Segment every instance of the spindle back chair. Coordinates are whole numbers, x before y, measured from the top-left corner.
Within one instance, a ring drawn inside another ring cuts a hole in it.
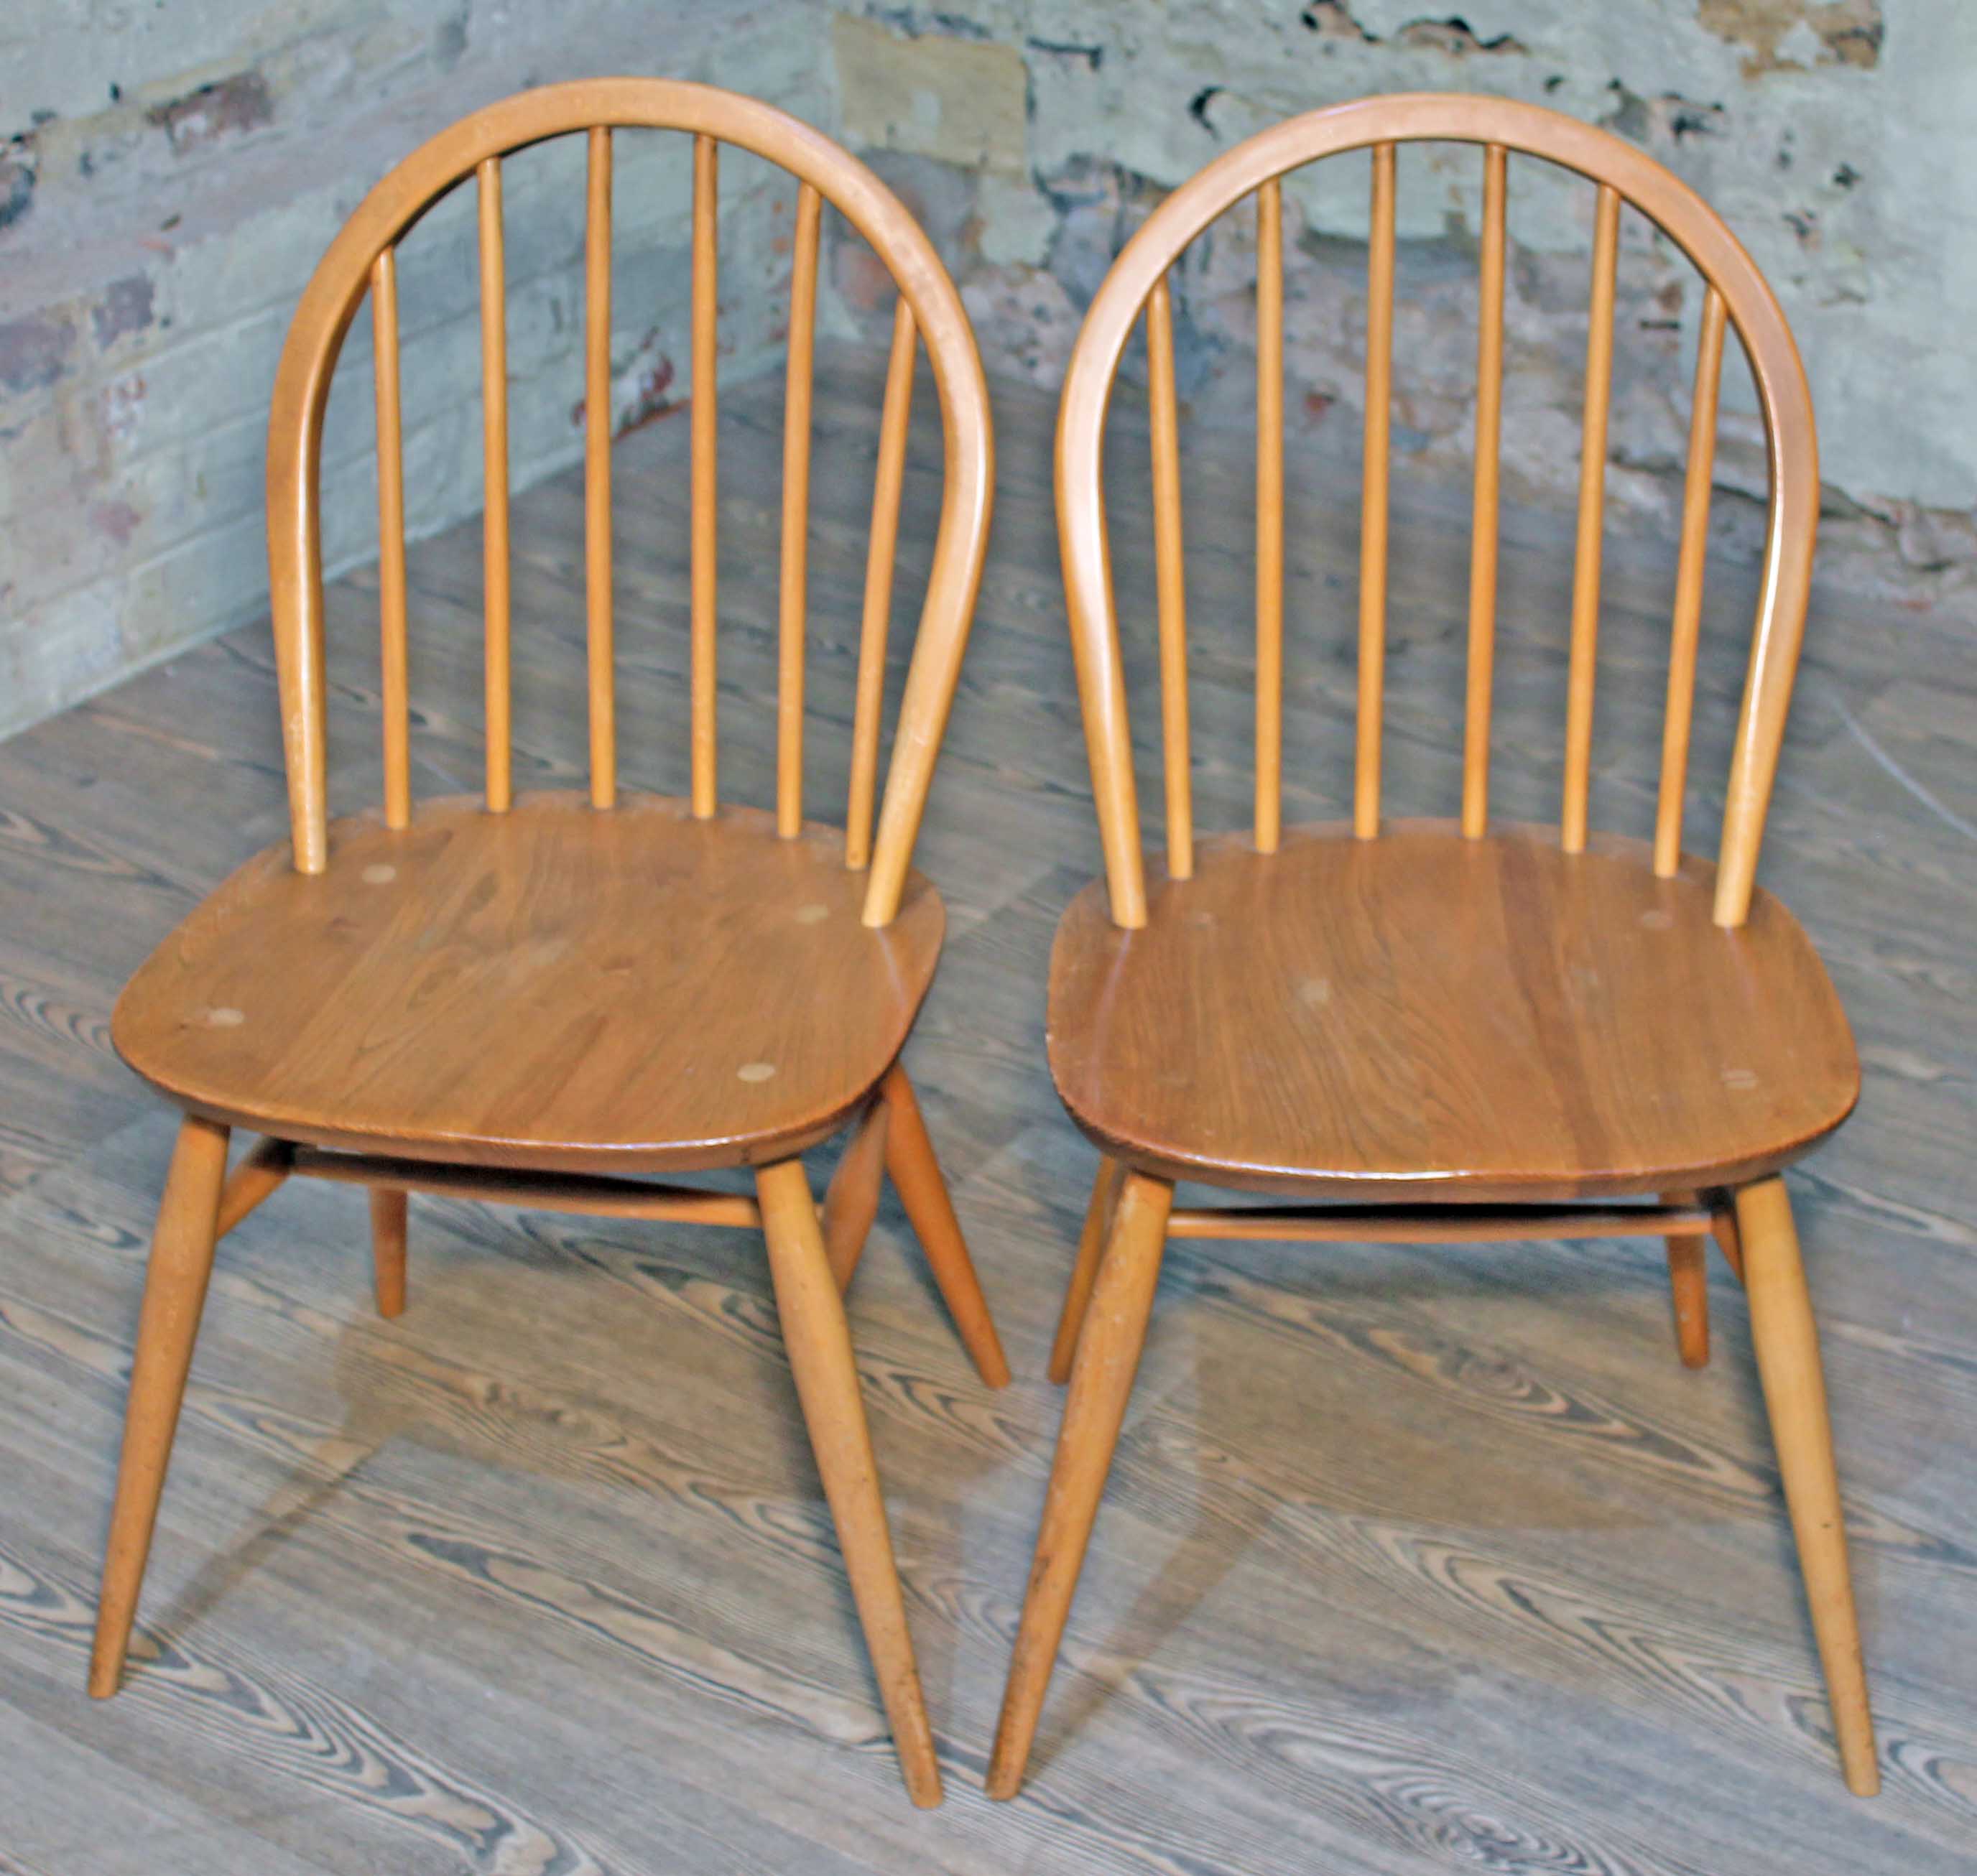
[[[1060,925],[1051,969],[1050,1057],[1060,1095],[1102,1155],[1051,1363],[1071,1389],[989,1783],[997,1796],[1018,1789],[1125,1403],[1168,1236],[1422,1241],[1647,1234],[1666,1236],[1682,1359],[1698,1366],[1708,1354],[1701,1245],[1714,1235],[1743,1278],[1849,1785],[1867,1792],[1877,1777],[1815,1337],[1780,1169],[1843,1120],[1858,1092],[1858,1063],[1833,989],[1801,931],[1753,879],[1804,621],[1819,491],[1812,409],[1798,354],[1775,297],[1726,224],[1678,178],[1618,137],[1544,108],[1480,97],[1404,95],[1319,110],[1253,136],[1172,192],[1127,242],[1091,305],[1067,371],[1055,445],[1060,546],[1105,869]],[[1463,780],[1457,819],[1394,820],[1381,798],[1398,150],[1423,140],[1481,145],[1480,309]],[[1575,171],[1596,190],[1560,811],[1556,831],[1491,823],[1488,790],[1503,403],[1508,157],[1514,151]],[[1283,176],[1322,157],[1371,152],[1355,756],[1351,822],[1286,832],[1282,822],[1285,528]],[[1652,843],[1588,829],[1619,224],[1623,201],[1640,210],[1695,263],[1704,280],[1658,798]],[[1253,825],[1246,836],[1195,836],[1171,269],[1218,216],[1254,199],[1256,259],[1256,759]],[[1742,340],[1762,412],[1771,478],[1763,577],[1715,865],[1680,847],[1725,327]],[[1145,319],[1166,823],[1164,862],[1150,870],[1141,841],[1103,488],[1103,431],[1121,355]],[[1172,1182],[1183,1177],[1291,1198],[1350,1202],[1265,1210],[1174,1208]]]
[[[407,1192],[415,1189],[583,1211],[761,1228],[798,1388],[912,1798],[936,1803],[941,1791],[840,1303],[890,1171],[970,1353],[992,1386],[1008,1370],[899,1053],[936,962],[944,914],[910,857],[957,678],[985,550],[993,460],[985,385],[966,313],[926,236],[871,171],[810,127],[761,103],[693,83],[611,77],[542,87],[481,110],[433,138],[378,183],[331,244],[295,315],[273,388],[267,474],[271,594],[293,838],[242,868],[144,967],[119,1002],[113,1033],[127,1061],[185,1109],[147,1286],[90,1686],[100,1696],[117,1689],[214,1242],[295,1173],[369,1185],[380,1308],[404,1307]],[[693,150],[689,798],[620,796],[616,745],[611,499],[611,257],[613,137],[633,129],[687,133]],[[587,140],[584,465],[589,791],[516,797],[512,769],[508,397],[501,164],[516,150],[566,134]],[[480,799],[412,800],[397,246],[438,197],[470,179],[477,190],[485,471],[485,783]],[[721,802],[717,781],[718,160],[724,143],[777,164],[797,181],[786,393],[774,814]],[[811,406],[822,206],[828,201],[870,244],[897,285],[861,625],[848,809],[843,834],[804,819],[802,790]],[[319,468],[325,411],[342,341],[368,294],[375,332],[385,768],[382,812],[330,819]],[[915,361],[924,338],[941,407],[946,476],[932,568],[880,806],[880,718]],[[754,1196],[655,1183],[642,1174],[726,1166],[754,1169]],[[798,1155],[853,1125],[820,1218]],[[229,1129],[264,1136],[226,1181]]]

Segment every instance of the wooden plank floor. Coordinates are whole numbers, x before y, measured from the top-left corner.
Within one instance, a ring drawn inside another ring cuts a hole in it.
[[[361,1198],[292,1185],[222,1246],[126,1691],[94,1705],[81,1694],[95,1574],[152,1210],[172,1120],[115,1063],[107,1014],[146,951],[234,864],[286,832],[271,654],[263,630],[190,653],[0,748],[0,1870],[28,1876],[291,1876],[291,1872],[1599,1872],[1602,1875],[1929,1874],[1977,1868],[1977,653],[1966,621],[1891,614],[1822,593],[1762,877],[1793,905],[1821,946],[1856,1022],[1867,1090],[1857,1119],[1793,1179],[1821,1314],[1886,1781],[1870,1803],[1843,1792],[1827,1731],[1739,1293],[1713,1269],[1714,1365],[1677,1364],[1659,1245],[1414,1248],[1177,1244],[1027,1795],[1008,1807],[979,1789],[1059,1403],[1041,1378],[1092,1160],[1051,1096],[1043,1063],[1041,982],[1058,911],[1097,863],[1048,500],[1048,401],[1000,386],[1002,496],[975,641],[919,854],[951,904],[951,939],[909,1058],[1019,1379],[992,1396],[974,1380],[889,1198],[851,1312],[950,1798],[931,1815],[903,1799],[794,1402],[758,1245],[740,1234],[493,1211],[421,1200],[413,1210],[413,1301],[387,1324],[370,1304]],[[679,790],[686,777],[685,422],[661,421],[619,450],[621,748],[638,784]],[[1453,812],[1458,789],[1465,505],[1459,493],[1412,491],[1398,518],[1387,798],[1394,813]],[[1296,472],[1287,816],[1344,812],[1350,777],[1354,485],[1330,470]],[[723,783],[766,800],[780,394],[773,382],[735,394],[724,444]],[[819,400],[811,799],[840,787],[882,360],[833,355]],[[1248,526],[1243,439],[1190,457],[1203,827],[1236,825],[1248,795]],[[517,503],[517,785],[581,776],[580,483],[574,474]],[[1507,816],[1555,812],[1563,719],[1569,529],[1557,516],[1511,514],[1507,522],[1496,803]],[[1612,542],[1596,753],[1596,821],[1645,832],[1651,819],[1671,553],[1664,542]],[[413,553],[417,785],[470,786],[478,763],[477,529]],[[354,576],[334,592],[332,757],[337,800],[352,808],[378,796],[373,587]],[[1697,775],[1718,779],[1754,585],[1748,569],[1715,570]],[[1114,483],[1140,518],[1116,542],[1140,724],[1150,730],[1144,437],[1127,414],[1114,453]],[[938,484],[938,441],[921,397],[909,493],[907,564],[922,573]],[[1720,783],[1698,798],[1692,833],[1705,842]]]

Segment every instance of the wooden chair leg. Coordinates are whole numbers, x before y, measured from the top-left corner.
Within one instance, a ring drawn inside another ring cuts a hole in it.
[[[1738,1192],[1735,1203],[1754,1343],[1847,1784],[1857,1795],[1871,1795],[1879,1790],[1880,1779],[1817,1332],[1789,1201],[1782,1179],[1774,1176]]]
[[[941,1779],[916,1663],[841,1296],[828,1261],[818,1216],[800,1161],[789,1160],[757,1170],[757,1184],[776,1298],[792,1370],[909,1796],[916,1805],[929,1808],[942,1800]]]
[[[1740,1284],[1744,1281],[1744,1273],[1741,1242],[1734,1204],[1721,1207],[1713,1213],[1711,1234]]]
[[[219,1204],[216,1237],[223,1238],[285,1182],[291,1174],[295,1149],[291,1142],[264,1136],[255,1143],[225,1182]]]
[[[1675,1327],[1678,1350],[1683,1365],[1693,1370],[1706,1367],[1709,1358],[1709,1331],[1705,1238],[1694,1236],[1670,1237],[1665,1241]]]
[[[992,1799],[1012,1799],[1019,1789],[1140,1357],[1162,1257],[1173,1191],[1170,1183],[1130,1172],[1120,1192],[1110,1238],[1078,1344],[1067,1402],[985,1788]]]
[[[1104,1249],[1125,1169],[1122,1162],[1101,1156],[1082,1229],[1077,1254],[1056,1331],[1048,1371],[1051,1383],[1061,1386],[1069,1379],[1078,1337]]]
[[[895,1063],[881,1087],[889,1116],[884,1143],[886,1164],[963,1343],[986,1384],[999,1388],[1011,1379],[1007,1362],[938,1163],[916,1096],[902,1067]]]
[[[369,1189],[375,1297],[379,1314],[388,1318],[398,1317],[406,1307],[408,1195],[404,1189],[380,1186]]]
[[[124,1436],[103,1571],[88,1686],[93,1697],[108,1698],[119,1686],[213,1258],[219,1198],[226,1174],[229,1128],[189,1115],[181,1123],[157,1217],[146,1281],[127,1404]]]
[[[823,1226],[827,1255],[841,1292],[849,1288],[879,1208],[889,1110],[883,1097],[871,1103],[841,1156],[827,1191],[823,1210]]]

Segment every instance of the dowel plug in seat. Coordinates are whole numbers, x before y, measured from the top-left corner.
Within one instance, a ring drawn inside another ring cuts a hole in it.
[[[634,795],[602,814],[578,794],[523,796],[507,814],[489,815],[475,798],[431,802],[401,831],[369,813],[333,823],[326,871],[302,875],[279,849],[248,862],[201,905],[137,972],[117,1007],[112,1035],[126,1062],[167,1096],[230,1124],[322,1146],[546,1171],[645,1173],[769,1162],[832,1136],[854,1115],[899,1053],[933,975],[945,918],[939,895],[911,872],[897,918],[882,928],[861,922],[865,876],[845,867],[842,835],[820,826],[783,841],[768,814],[738,806],[700,820],[682,800]]]
[[[1051,961],[1048,1041],[1053,1076],[1069,1113],[1105,1153],[1166,1175],[1303,1199],[1555,1201],[1731,1186],[1776,1170],[1841,1123],[1858,1096],[1859,1067],[1848,1022],[1810,940],[1781,904],[1759,890],[1744,925],[1725,929],[1711,919],[1715,868],[1689,856],[1672,877],[1656,877],[1644,842],[1595,834],[1582,854],[1563,852],[1553,829],[1500,829],[1470,841],[1453,823],[1393,822],[1370,842],[1342,827],[1290,829],[1272,856],[1240,837],[1203,842],[1188,880],[1150,868],[1148,923],[1130,931],[1112,922],[1103,882],[1087,886],[1061,922]]]

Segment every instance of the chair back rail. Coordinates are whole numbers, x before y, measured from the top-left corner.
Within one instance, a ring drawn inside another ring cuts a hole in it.
[[[348,326],[368,292],[375,337],[385,819],[394,829],[411,821],[404,529],[396,242],[437,198],[471,176],[477,193],[485,494],[486,801],[504,813],[512,801],[508,420],[501,160],[531,143],[583,132],[588,144],[585,259],[585,556],[591,801],[602,810],[616,801],[609,401],[612,134],[622,128],[681,130],[693,137],[690,671],[691,809],[702,818],[716,812],[718,147],[729,143],[791,172],[798,184],[787,368],[778,641],[777,827],[784,838],[800,832],[810,427],[821,209],[827,202],[871,245],[899,291],[885,397],[860,647],[846,849],[849,865],[869,869],[862,916],[869,925],[888,924],[898,909],[981,579],[992,494],[992,446],[985,378],[960,298],[922,229],[870,170],[814,130],[770,106],[708,86],[664,79],[606,78],[543,87],[478,111],[429,140],[373,189],[332,244],[302,298],[278,369],[270,419],[267,488],[272,596],[295,866],[314,873],[327,865],[327,744],[319,477],[322,424],[330,382]],[[944,488],[935,550],[882,799],[878,795],[880,715],[915,358],[926,341],[944,431]]]
[[[1312,112],[1257,134],[1211,163],[1167,197],[1127,244],[1093,302],[1068,369],[1056,439],[1058,520],[1074,653],[1114,922],[1130,929],[1146,922],[1146,888],[1102,490],[1103,425],[1118,364],[1134,323],[1146,317],[1170,876],[1187,878],[1193,853],[1170,269],[1190,242],[1223,213],[1253,196],[1257,219],[1256,657],[1255,846],[1271,853],[1281,840],[1284,548],[1282,176],[1308,162],[1361,148],[1372,152],[1353,829],[1360,839],[1378,836],[1386,626],[1397,159],[1400,144],[1428,140],[1478,143],[1484,151],[1477,391],[1460,826],[1470,839],[1487,831],[1497,592],[1508,154],[1514,150],[1578,172],[1597,187],[1570,629],[1560,843],[1569,852],[1586,846],[1620,209],[1631,203],[1687,255],[1705,282],[1686,475],[1654,850],[1655,871],[1665,877],[1678,868],[1725,327],[1734,325],[1750,364],[1764,423],[1771,485],[1763,576],[1728,780],[1713,912],[1719,925],[1739,925],[1745,916],[1803,632],[1818,502],[1817,451],[1809,394],[1799,356],[1775,296],[1734,234],[1695,192],[1645,153],[1608,133],[1540,107],[1490,98],[1420,94],[1374,98]]]

